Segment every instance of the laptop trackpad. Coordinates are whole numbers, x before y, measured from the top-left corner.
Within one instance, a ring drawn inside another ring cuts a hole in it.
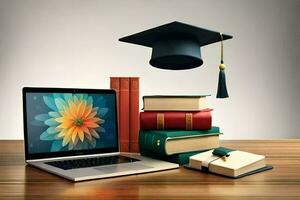
[[[100,171],[104,173],[115,173],[119,172],[130,171],[135,170],[133,171],[139,170],[143,170],[153,168],[152,166],[149,166],[138,163],[127,163],[123,164],[120,164],[108,166],[99,167],[93,168]]]

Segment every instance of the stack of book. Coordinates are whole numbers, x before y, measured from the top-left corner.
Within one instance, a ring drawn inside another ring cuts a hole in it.
[[[141,155],[176,163],[183,165],[189,163],[189,157],[198,153],[219,147],[219,136],[220,132],[219,127],[212,127],[212,109],[206,108],[206,96],[144,96],[143,99],[144,106],[143,110],[140,114],[139,146]]]

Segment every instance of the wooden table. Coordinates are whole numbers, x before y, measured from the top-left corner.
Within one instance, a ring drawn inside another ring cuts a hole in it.
[[[23,154],[23,141],[0,141],[0,199],[38,199],[42,200],[47,199],[113,199],[229,199],[234,200],[249,199],[253,200],[266,199],[300,199],[300,140],[235,140],[230,141],[222,141],[222,146],[224,146],[266,155],[268,163],[273,165],[275,169],[239,179],[231,179],[209,174],[207,174],[183,168],[161,172],[136,175],[114,178],[73,183],[61,178],[32,167],[25,165]]]

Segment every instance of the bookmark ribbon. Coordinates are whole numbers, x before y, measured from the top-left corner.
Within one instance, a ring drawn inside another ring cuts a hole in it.
[[[222,157],[226,156],[224,157],[229,157],[229,153],[235,150],[223,147],[219,147],[219,148],[214,149],[212,153],[212,154],[216,156]]]
[[[236,150],[232,149],[231,149],[223,147],[219,147],[219,148],[214,149],[212,153],[212,157],[211,157],[206,160],[202,161],[201,166],[201,170],[206,171],[204,172],[208,172],[209,170],[209,166],[211,162],[212,164],[212,162],[217,160],[221,158],[225,163],[227,159],[230,155],[229,153]]]
[[[206,172],[210,171],[209,170],[209,164],[214,161],[220,158],[220,157],[213,155],[213,156],[206,160],[202,161],[201,166],[201,170],[205,171]]]

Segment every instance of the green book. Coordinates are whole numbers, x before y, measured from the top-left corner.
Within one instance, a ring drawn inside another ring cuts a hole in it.
[[[139,137],[139,143],[140,149],[151,152],[160,154],[161,155],[170,155],[188,152],[205,150],[219,147],[219,137],[220,131],[219,127],[213,127],[208,130],[193,130],[189,131],[185,130],[149,130],[151,131],[140,130]]]
[[[175,154],[169,156],[165,155],[163,155],[142,149],[140,149],[140,152],[142,156],[145,156],[150,157],[156,159],[163,160],[169,162],[176,163],[180,165],[184,165],[189,163],[189,157],[205,151],[196,151],[183,153]]]

